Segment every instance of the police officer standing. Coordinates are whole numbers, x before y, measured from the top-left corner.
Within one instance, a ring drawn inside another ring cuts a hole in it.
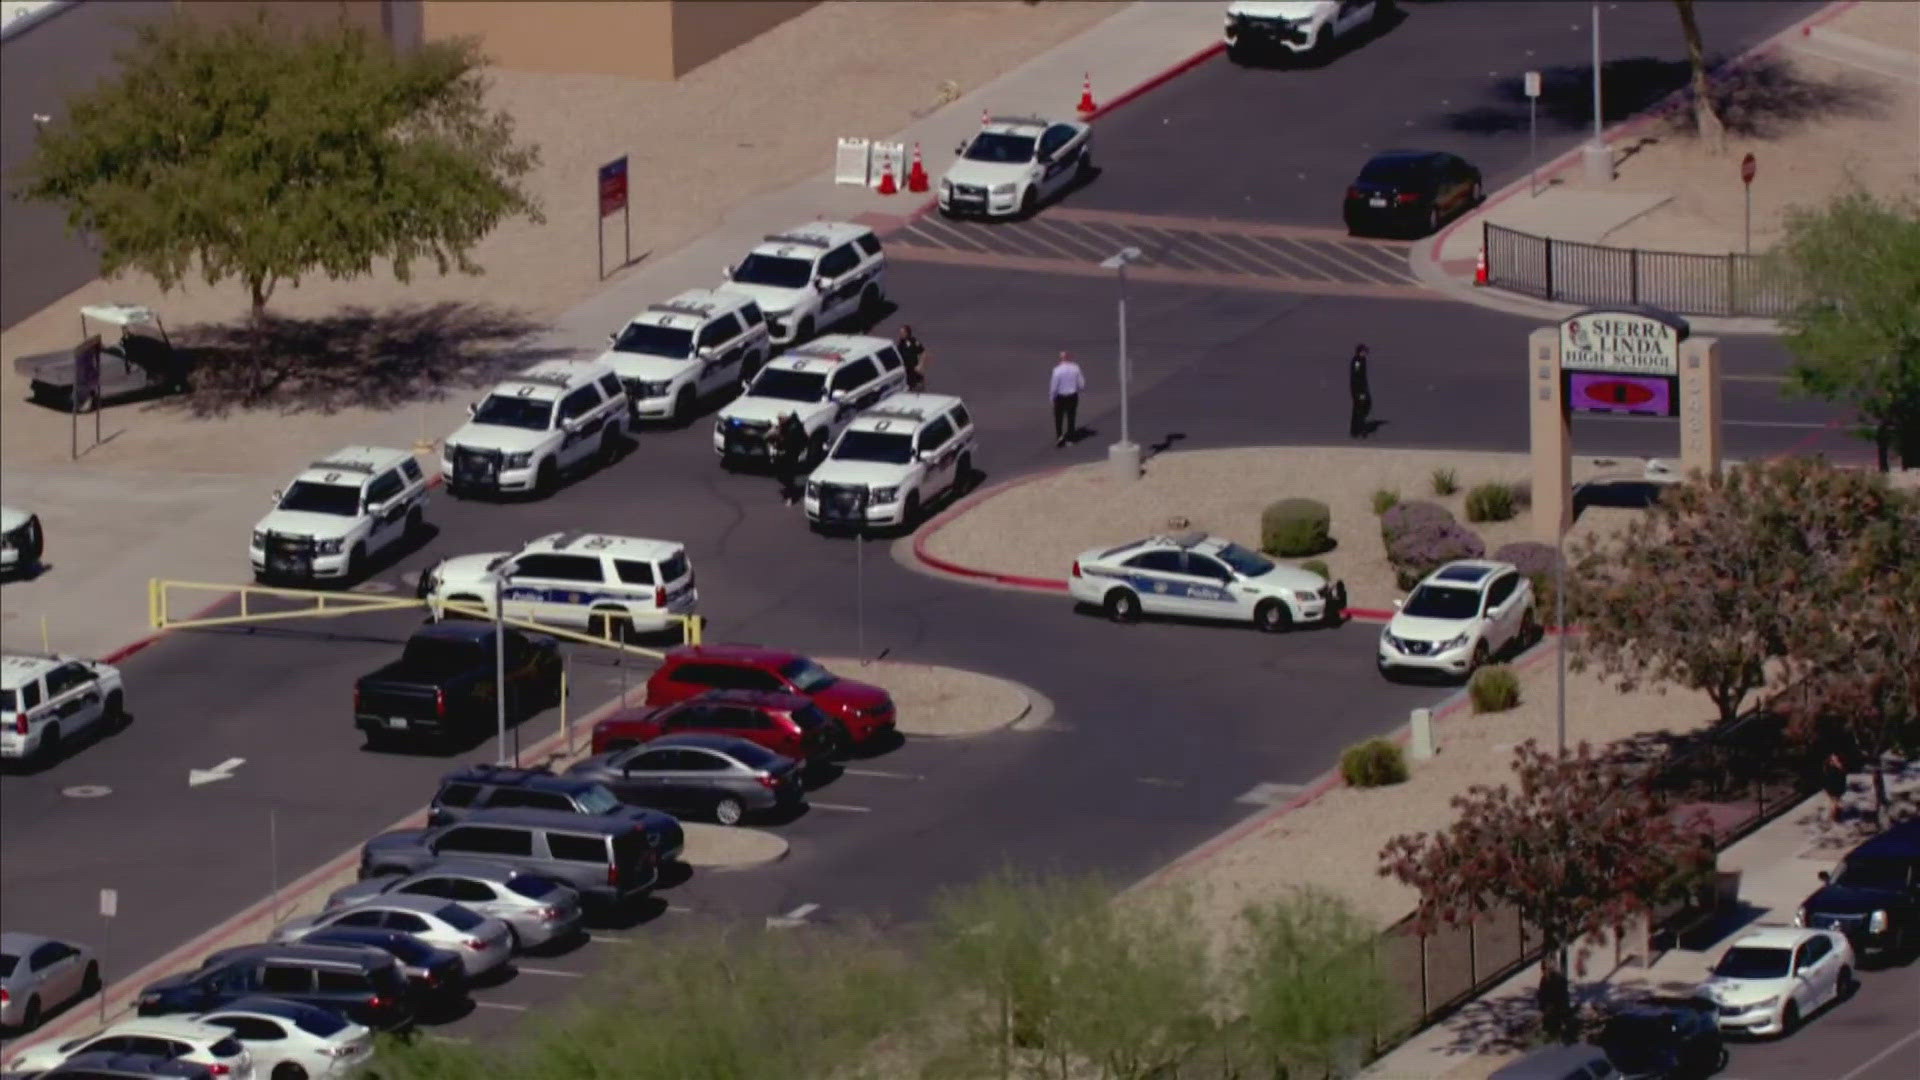
[[[925,382],[923,368],[927,360],[925,346],[914,333],[911,325],[903,325],[897,337],[896,345],[903,361],[908,389],[914,391],[924,388]]]
[[[807,434],[796,413],[788,411],[777,421],[770,438],[774,469],[780,482],[783,499],[787,505],[797,504],[800,494],[800,475],[803,469],[803,460],[807,450]]]
[[[1349,365],[1349,386],[1351,403],[1350,424],[1350,438],[1359,439],[1370,435],[1369,422],[1371,407],[1371,395],[1368,374],[1368,347],[1364,344],[1357,344]]]

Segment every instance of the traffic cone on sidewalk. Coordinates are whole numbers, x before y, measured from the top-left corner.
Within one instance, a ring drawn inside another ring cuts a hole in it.
[[[1489,273],[1485,246],[1483,243],[1478,251],[1474,276],[1474,286],[1485,286],[1489,284]]]
[[[1082,94],[1077,105],[1077,111],[1084,116],[1096,112],[1098,108],[1092,95],[1090,71],[1084,77]]]
[[[981,118],[981,125],[983,128],[989,125],[991,120],[989,111],[985,108],[983,108]]]
[[[892,195],[897,193],[899,189],[893,174],[891,161],[883,162],[883,171],[876,192],[881,195]]]
[[[907,179],[907,190],[911,192],[925,192],[929,190],[929,179],[924,168],[920,143],[916,141],[913,145],[913,151],[911,165]]]

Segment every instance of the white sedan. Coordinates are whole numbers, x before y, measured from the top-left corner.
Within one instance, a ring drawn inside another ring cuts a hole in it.
[[[1459,560],[1440,567],[1420,582],[1405,601],[1395,601],[1397,612],[1382,630],[1378,645],[1377,667],[1385,677],[1409,670],[1466,678],[1496,655],[1528,648],[1540,635],[1531,584],[1512,564],[1485,560]]]
[[[1113,620],[1126,623],[1146,614],[1251,622],[1264,631],[1277,632],[1301,625],[1337,622],[1345,606],[1345,588],[1307,570],[1279,563],[1221,537],[1192,532],[1169,536],[1157,536],[1111,548],[1086,551],[1074,561],[1068,582],[1070,595],[1080,603],[1099,607]]]
[[[1040,203],[1092,174],[1091,126],[1078,121],[1052,121],[1038,117],[991,117],[974,136],[958,148],[960,156],[938,182],[938,208],[947,216],[970,215],[997,217],[1032,215]]]
[[[1788,1035],[1817,1010],[1850,997],[1856,987],[1853,950],[1844,935],[1834,930],[1793,927],[1768,927],[1742,936],[1722,955],[1697,993],[1717,1003],[1721,1030],[1756,1035]]]
[[[15,1052],[9,1051],[5,1066],[7,1073],[34,1076],[53,1069],[70,1058],[90,1053],[145,1054],[216,1068],[224,1080],[253,1080],[254,1070],[251,1054],[229,1029],[180,1016],[129,1018],[89,1035],[71,1039],[57,1044],[43,1043]]]
[[[264,1080],[311,1080],[349,1076],[372,1055],[373,1037],[370,1028],[348,1021],[332,1011],[292,1001],[269,997],[245,997],[221,1009],[194,1017],[198,1022],[230,1030],[252,1055],[257,1074]]]
[[[468,978],[478,977],[505,964],[512,955],[513,933],[502,919],[482,916],[461,904],[440,898],[385,894],[348,907],[288,921],[274,931],[272,941],[295,942],[308,932],[335,926],[394,931],[410,934],[425,944],[459,954]]]

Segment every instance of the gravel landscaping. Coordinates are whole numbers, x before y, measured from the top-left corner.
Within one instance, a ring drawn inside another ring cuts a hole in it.
[[[1033,701],[1023,686],[991,676],[947,667],[886,660],[863,661],[847,658],[820,658],[822,665],[841,675],[885,688],[895,698],[898,728],[902,735],[924,737],[961,737],[979,735],[1006,728],[1027,716]]]

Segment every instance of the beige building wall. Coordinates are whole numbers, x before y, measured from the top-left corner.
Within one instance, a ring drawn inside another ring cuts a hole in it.
[[[385,23],[387,0],[303,0],[297,2],[269,2],[262,0],[239,2],[232,0],[175,0],[175,7],[181,14],[209,22],[232,21],[254,18],[258,12],[265,11],[277,23],[296,29],[319,29],[344,21],[375,33],[388,33]]]
[[[815,5],[817,0],[546,0],[417,0],[420,33],[427,41],[456,36],[478,37],[486,54],[501,68],[527,72],[604,74],[670,81]]]

